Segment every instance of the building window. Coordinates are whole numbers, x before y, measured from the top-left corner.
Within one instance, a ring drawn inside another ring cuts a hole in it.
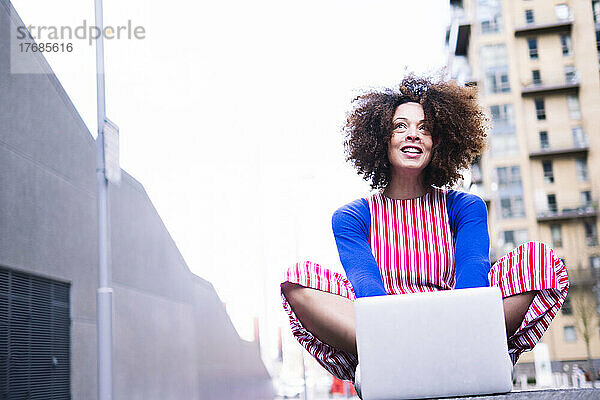
[[[545,107],[545,103],[543,98],[537,98],[533,101],[535,102],[536,116],[538,120],[545,120],[546,118]]]
[[[564,67],[565,81],[567,83],[576,83],[578,82],[577,73],[575,67],[572,65],[568,65]]]
[[[492,133],[490,140],[490,156],[497,158],[504,158],[510,156],[514,156],[518,154],[518,141],[515,133],[500,134]]]
[[[595,24],[600,23],[600,0],[592,0],[593,18]]]
[[[532,73],[532,81],[533,85],[539,85],[542,83],[541,80],[541,75],[539,70],[533,70]]]
[[[590,257],[590,267],[595,270],[600,270],[600,256],[596,255]]]
[[[577,95],[568,95],[567,98],[567,102],[569,115],[570,119],[580,119],[581,117],[580,105],[579,100]]]
[[[563,315],[572,315],[573,311],[572,309],[572,305],[569,294],[567,295],[562,306],[561,311]]]
[[[537,38],[530,38],[528,39],[527,39],[529,54],[530,59],[538,59],[538,51]]]
[[[502,129],[507,129],[514,130],[514,117],[513,108],[512,104],[503,104],[501,105],[490,105],[490,111],[495,128],[502,126],[501,130]]]
[[[493,157],[503,157],[513,156],[518,154],[518,141],[515,132],[515,124],[512,104],[504,104],[500,105],[490,105],[490,112],[492,117],[493,127],[490,137],[490,155]]]
[[[501,93],[510,91],[510,85],[508,79],[508,74],[507,70],[488,70],[485,77],[486,79],[486,88],[488,93]]]
[[[510,92],[510,87],[508,75],[508,62],[506,46],[503,44],[497,44],[495,45],[486,45],[481,47],[480,52],[480,56],[481,64],[485,78],[485,89],[488,94],[495,93]]]
[[[498,184],[500,190],[507,189],[516,189],[522,187],[522,182],[520,176],[520,166],[512,166],[510,167],[498,167],[497,170]]]
[[[571,35],[569,34],[562,34],[561,33],[560,38],[562,53],[563,56],[570,56],[572,53],[572,48]]]
[[[500,211],[501,218],[517,218],[525,216],[525,209],[523,199],[523,192],[519,166],[514,166],[510,167],[500,167],[496,169],[496,173],[498,181],[498,191]]]
[[[501,2],[496,0],[478,0],[478,6],[477,8],[478,18],[480,22],[481,29],[481,33],[484,34],[497,33],[502,31],[502,9]]]
[[[562,247],[562,234],[561,225],[559,224],[553,224],[551,225],[550,226],[551,234],[552,246],[557,248]]]
[[[584,222],[584,226],[586,245],[589,246],[597,246],[598,244],[598,238],[596,225],[595,221],[586,221]]]
[[[539,132],[540,148],[543,149],[548,149],[550,148],[549,139],[547,131],[541,131]]]
[[[580,126],[576,126],[571,129],[572,131],[573,144],[574,146],[579,148],[583,147],[587,147],[588,143],[587,142],[587,138],[583,131],[583,128]]]
[[[503,67],[508,65],[508,61],[507,54],[506,45],[502,44],[495,44],[493,45],[488,45],[482,46],[480,51],[481,55],[481,62],[485,68],[502,66]]]
[[[520,218],[525,217],[525,213],[523,201],[522,196],[510,196],[501,198],[500,197],[501,217],[506,219],[511,218]]]
[[[546,183],[554,183],[553,167],[552,162],[553,161],[545,160],[542,163],[544,179],[545,184]]]
[[[547,195],[547,199],[548,211],[551,213],[557,213],[558,209],[557,205],[556,196],[555,194],[549,194]]]
[[[481,21],[481,34],[497,33],[501,31],[501,19],[495,19],[491,20]]]
[[[586,208],[592,206],[592,204],[591,191],[587,190],[589,191],[584,191],[580,192],[580,198],[582,207]]]
[[[504,244],[505,247],[512,249],[528,241],[528,229],[521,229],[519,230],[509,230],[503,232]]]
[[[526,229],[518,229],[520,230],[515,230],[515,246],[518,246],[528,241],[528,230]]]
[[[588,173],[587,160],[584,158],[579,158],[575,160],[576,162],[576,169],[577,177],[578,181],[583,182],[588,181]]]
[[[527,24],[535,23],[534,22],[534,11],[530,9],[529,10],[525,10],[525,19]]]
[[[514,235],[514,231],[510,230],[512,231],[504,231],[504,243],[507,244],[511,245],[511,247],[514,247],[515,240]]]
[[[564,326],[564,338],[565,342],[575,342],[577,339],[576,331],[574,326]]]
[[[561,21],[569,19],[571,16],[570,10],[568,5],[564,3],[560,4],[555,5],[555,13],[558,20]]]

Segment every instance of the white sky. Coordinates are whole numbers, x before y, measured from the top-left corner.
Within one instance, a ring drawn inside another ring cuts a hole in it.
[[[449,19],[447,0],[301,1],[259,1],[163,2],[105,0],[104,25],[126,25],[128,20],[145,28],[146,40],[105,40],[107,116],[120,126],[121,166],[142,183],[192,271],[213,283],[242,337],[251,338],[253,316],[261,317],[261,329],[268,343],[274,343],[276,325],[284,322],[279,299],[278,284],[285,268],[299,258],[308,258],[341,270],[330,228],[331,213],[338,207],[368,193],[369,188],[344,161],[341,127],[353,96],[368,88],[396,85],[407,69],[419,72],[433,71],[445,65],[444,34]],[[50,63],[93,135],[96,131],[95,50],[84,41],[74,40],[75,52],[47,56]],[[57,0],[12,0],[25,24],[79,26],[85,18],[88,26],[94,23],[93,1]]]

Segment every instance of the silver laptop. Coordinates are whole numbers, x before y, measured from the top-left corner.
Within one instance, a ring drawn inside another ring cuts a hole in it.
[[[473,395],[510,392],[512,388],[512,364],[508,354],[504,316],[500,290],[495,287],[489,287],[400,295],[360,298],[355,301],[356,330],[363,400],[390,400]]]

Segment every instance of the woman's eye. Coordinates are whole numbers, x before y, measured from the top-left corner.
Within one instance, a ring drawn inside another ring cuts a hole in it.
[[[396,124],[395,127],[395,129],[404,129],[406,128],[406,124],[402,123],[398,124]]]

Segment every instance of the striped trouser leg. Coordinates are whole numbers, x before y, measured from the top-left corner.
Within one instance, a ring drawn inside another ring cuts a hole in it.
[[[522,353],[531,350],[537,344],[562,305],[567,295],[569,284],[566,267],[550,247],[540,242],[528,242],[518,247],[497,261],[491,269],[488,276],[491,286],[498,286],[505,297],[529,291],[538,291],[519,328],[508,340],[509,353],[514,365]]]
[[[283,306],[289,317],[293,335],[304,348],[328,371],[336,377],[342,380],[353,380],[356,366],[358,361],[356,356],[331,346],[321,341],[305,329],[291,308],[282,292]],[[324,268],[317,264],[309,261],[304,261],[296,264],[287,270],[284,282],[288,282],[346,297],[351,300],[355,300],[354,291],[349,281],[342,275]]]

